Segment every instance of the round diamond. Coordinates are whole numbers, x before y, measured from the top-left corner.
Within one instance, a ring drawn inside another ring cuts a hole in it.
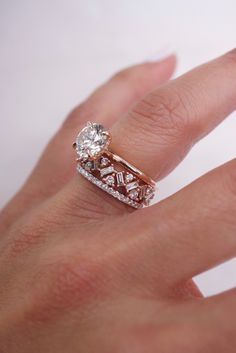
[[[130,191],[128,195],[130,199],[135,200],[139,199],[138,198],[139,193],[137,189],[134,189]]]
[[[103,168],[104,167],[108,166],[109,162],[110,162],[108,158],[104,157],[103,157],[100,162],[100,164]]]
[[[129,173],[125,176],[125,181],[128,183],[134,180],[134,175]]]
[[[155,190],[153,189],[155,188],[153,188],[149,186],[148,186],[146,190],[146,195],[148,195],[153,194]]]
[[[89,171],[92,169],[93,165],[92,161],[88,161],[85,165],[85,169]]]
[[[108,141],[108,135],[105,131],[103,126],[101,124],[93,123],[88,123],[85,128],[83,128],[76,138],[76,149],[78,156],[80,160],[85,160],[91,157],[95,158],[104,150],[107,145]]]
[[[106,176],[108,177],[104,178],[104,180],[106,183],[107,184],[110,186],[114,186],[115,181],[114,177],[110,175],[111,176]]]

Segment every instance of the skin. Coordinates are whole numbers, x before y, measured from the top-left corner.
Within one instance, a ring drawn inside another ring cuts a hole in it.
[[[144,63],[118,73],[89,97],[87,101],[71,112],[63,125],[50,142],[31,175],[19,192],[0,213],[0,353],[48,353],[52,352],[111,353],[186,353],[235,352],[236,346],[236,293],[236,289],[205,299],[191,279],[196,275],[236,255],[236,163],[235,159],[205,175],[171,197],[146,209],[135,211],[105,193],[75,173],[75,155],[71,146],[78,132],[88,120],[101,122],[112,130],[112,149],[158,181],[175,168],[195,143],[208,133],[236,108],[236,49],[225,55],[199,67],[177,79],[168,82],[175,67],[175,57],[171,56],[159,63]]]

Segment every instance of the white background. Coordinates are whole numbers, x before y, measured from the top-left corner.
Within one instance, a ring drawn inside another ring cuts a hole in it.
[[[178,56],[179,61],[177,75],[236,46],[236,0],[163,1],[157,0],[80,0],[0,0],[0,163],[0,207],[14,194],[30,171],[46,142],[58,127],[69,110],[80,101],[93,89],[114,72],[123,67],[144,60],[165,46],[172,46]],[[236,150],[235,129],[236,131],[235,113],[208,137],[196,146],[182,164],[168,178],[160,183],[161,198],[165,197],[214,167],[234,157]],[[204,293],[208,295],[236,285],[236,261],[234,260],[197,278],[199,284]]]

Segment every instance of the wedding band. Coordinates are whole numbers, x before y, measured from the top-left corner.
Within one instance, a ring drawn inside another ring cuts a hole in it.
[[[149,177],[124,159],[112,152],[109,147],[111,140],[111,136],[109,132],[105,130],[101,124],[88,122],[86,126],[80,131],[73,146],[75,148],[77,155],[77,171],[88,180],[120,201],[125,203],[135,208],[141,208],[144,206],[148,206],[154,197],[156,189],[156,183]]]

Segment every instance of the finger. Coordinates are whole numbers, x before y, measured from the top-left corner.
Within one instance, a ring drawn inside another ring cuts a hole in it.
[[[124,117],[116,123],[112,129],[113,142],[112,147],[115,152],[123,157],[154,178],[160,179],[176,166],[189,150],[197,141],[208,133],[228,115],[236,108],[236,49],[223,56],[199,67],[193,70],[179,78],[168,83],[147,96],[130,111],[128,115]]]
[[[147,352],[149,346],[155,346],[157,350],[161,347],[168,347],[167,352],[183,352],[226,353],[234,353],[236,344],[235,328],[236,322],[235,307],[236,309],[236,290],[234,289],[210,298],[194,301],[187,301],[173,305],[169,304],[169,307],[166,312],[166,319],[165,326],[167,329],[161,330],[161,335],[157,334],[160,330],[160,326],[152,324],[156,329],[154,332],[150,331],[150,335],[148,335],[146,342]],[[158,321],[158,314],[156,320]],[[149,351],[154,352],[153,349]]]
[[[2,218],[5,222],[9,223],[16,213],[18,214],[26,208],[41,201],[49,195],[54,193],[71,178],[74,173],[75,168],[74,161],[74,153],[71,147],[76,134],[82,125],[89,120],[103,122],[108,126],[113,124],[115,120],[144,95],[169,79],[173,72],[175,67],[175,56],[172,55],[160,61],[143,63],[124,70],[120,72],[103,85],[88,98],[87,101],[75,109],[69,116],[59,131],[50,142],[29,179],[21,191],[19,196],[14,199],[14,208],[12,202],[4,211]]]
[[[178,164],[194,143],[204,136],[218,124],[230,113],[236,108],[236,49],[219,58],[197,68],[177,79],[166,84],[147,96],[131,110],[129,114],[120,119],[112,128],[112,150],[119,155],[153,178],[160,179]],[[78,189],[78,177],[69,184],[67,201],[71,203],[73,210],[81,214],[81,204],[74,199],[82,200],[85,210],[92,208],[94,213],[102,210],[105,214],[115,212],[127,212],[127,207],[94,186],[79,178],[81,184]]]
[[[112,125],[116,119],[145,94],[162,83],[169,79],[173,72],[175,65],[175,57],[171,56],[159,63],[146,63],[126,69],[118,73],[100,88],[84,103],[73,111],[67,119],[60,130],[49,144],[33,174],[34,182],[37,186],[42,185],[42,187],[50,192],[54,192],[59,188],[74,175],[74,164],[75,156],[71,146],[78,132],[87,121],[98,121],[108,125]],[[56,175],[56,183],[51,183],[51,174]]]
[[[198,313],[207,320],[207,316],[212,324],[215,323],[221,331],[221,335],[224,336],[225,330],[231,329],[230,330],[233,335],[234,339],[236,339],[235,335],[236,319],[235,310],[236,312],[236,287],[231,289],[224,292],[207,298],[200,302],[197,306]],[[234,352],[235,350],[235,344],[234,346]]]
[[[236,318],[235,312],[236,306],[236,292],[235,288],[225,292],[208,298],[195,303],[195,309],[192,313],[192,321],[194,321],[193,329],[198,330],[202,337],[206,338],[206,349],[200,350],[206,352],[222,352],[233,353],[235,352],[236,340],[235,334]],[[189,316],[189,320],[191,320],[191,316]]]
[[[138,230],[142,224],[143,229],[146,229],[143,236],[146,240],[146,248],[142,245],[142,255],[148,262],[150,268],[157,267],[164,263],[168,276],[165,280],[167,286],[175,286],[180,283],[184,283],[194,276],[231,258],[236,256],[236,159],[216,169],[202,177],[173,196],[147,210],[143,210],[143,214],[135,217],[134,221]]]

